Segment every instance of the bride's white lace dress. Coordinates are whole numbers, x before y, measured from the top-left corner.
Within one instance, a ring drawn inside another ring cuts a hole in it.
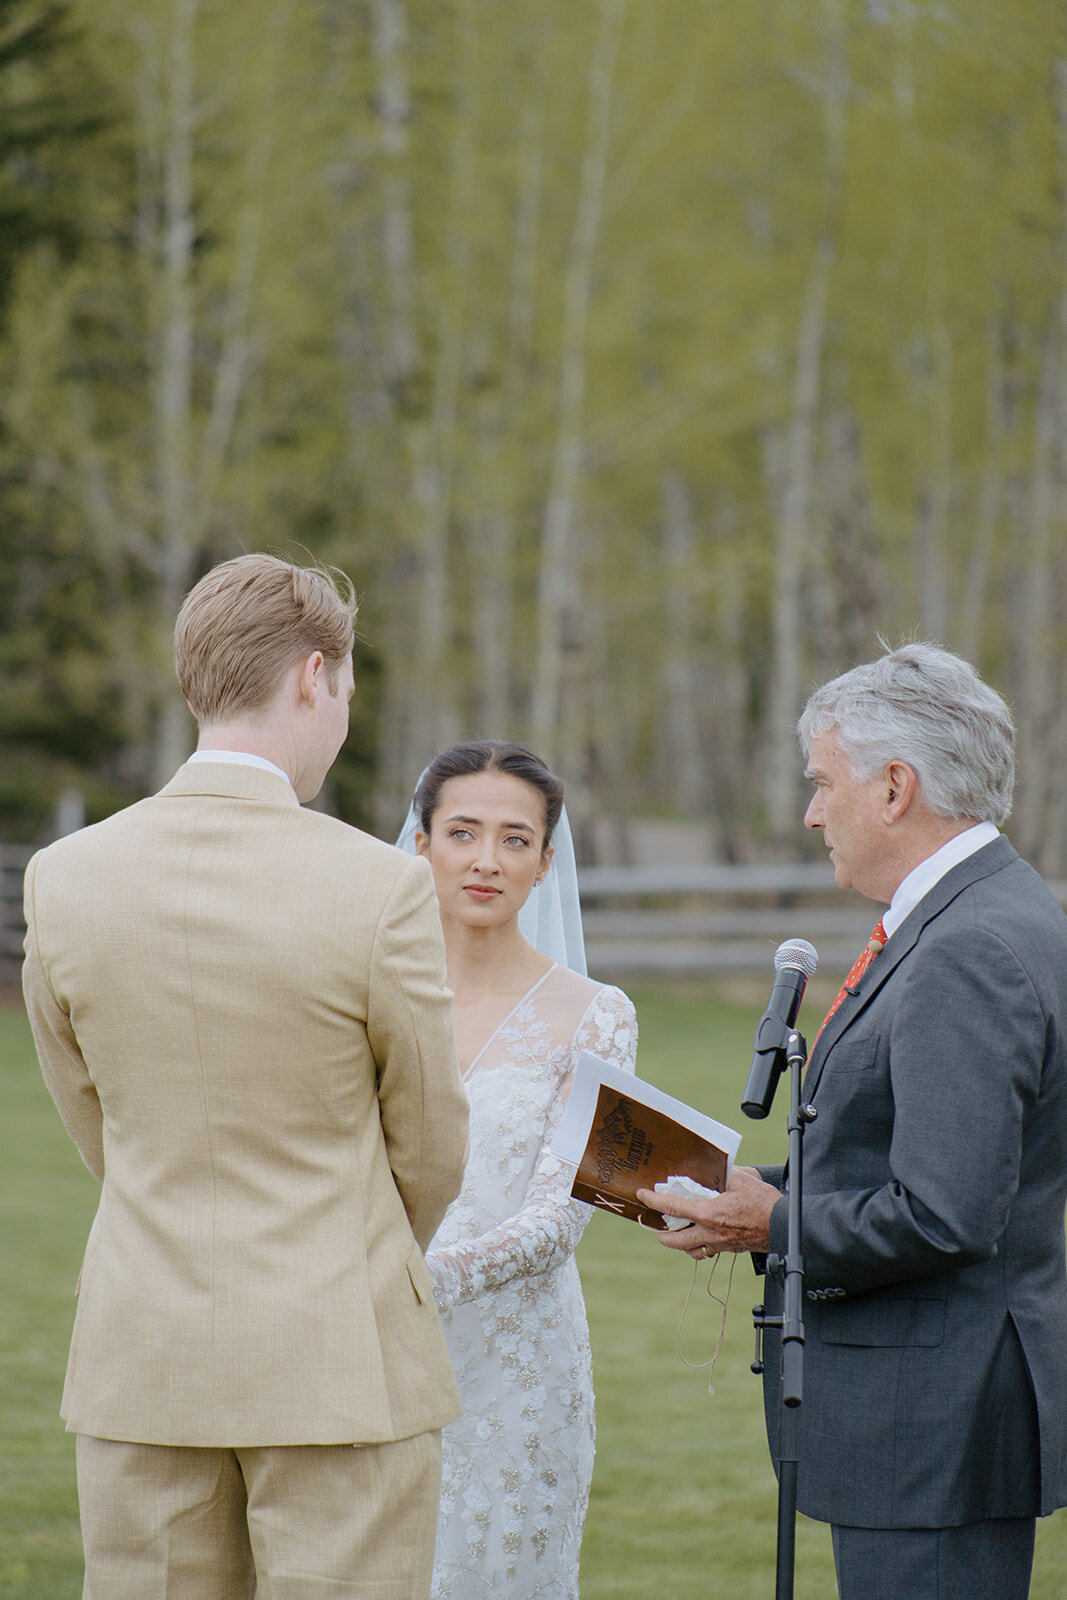
[[[467,1071],[471,1149],[462,1191],[445,1216],[427,1256],[464,1409],[462,1419],[444,1429],[442,1490],[433,1581],[433,1600],[577,1600],[579,1554],[594,1454],[592,1370],[584,1302],[573,1252],[592,1209],[569,1197],[573,1171],[548,1152],[578,1053],[585,1048],[633,1072],[638,1032],[634,1010],[624,993],[554,964],[491,1036]]]

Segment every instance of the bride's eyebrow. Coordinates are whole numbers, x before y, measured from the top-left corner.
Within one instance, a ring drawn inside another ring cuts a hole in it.
[[[507,831],[522,831],[532,835],[536,833],[536,828],[531,824],[524,822],[505,822],[499,825]],[[446,819],[446,825],[456,823],[466,825],[483,825],[483,819],[459,814],[456,814]]]

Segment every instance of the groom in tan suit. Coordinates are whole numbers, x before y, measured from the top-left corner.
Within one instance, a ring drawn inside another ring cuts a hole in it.
[[[438,918],[428,866],[302,805],[316,796],[347,732],[355,603],[327,573],[254,554],[215,567],[186,598],[175,631],[179,679],[200,726],[199,750],[159,794],[40,852],[27,869],[25,996],[45,1078],[66,1126],[103,1190],[86,1253],[62,1409],[76,1446],[88,1596],[95,1600],[412,1600],[428,1594],[440,1476],[440,1427],[460,1410],[422,1253],[462,1179],[468,1113],[457,1069]]]

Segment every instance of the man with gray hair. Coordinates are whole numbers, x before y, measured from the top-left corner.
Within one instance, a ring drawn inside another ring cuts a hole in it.
[[[841,1600],[1023,1600],[1029,1591],[1036,1516],[1067,1504],[1067,1281],[1063,1240],[1067,1188],[1067,918],[1046,886],[997,830],[1009,814],[1014,773],[1012,720],[1005,702],[959,657],[927,645],[907,644],[840,676],[813,694],[798,725],[814,793],[804,823],[823,832],[838,882],[888,906],[813,1044],[804,1096],[819,1112],[805,1138],[803,1249],[807,1303],[798,1505],[805,1514],[830,1523]],[[660,1238],[695,1257],[725,1250],[770,1251],[766,1309],[781,1311],[780,1268],[787,1242],[786,1174],[780,1169],[739,1169],[721,1199],[692,1202],[643,1194],[645,1202],[695,1225]],[[765,1384],[768,1432],[775,1458],[781,1409],[777,1334],[768,1335]]]

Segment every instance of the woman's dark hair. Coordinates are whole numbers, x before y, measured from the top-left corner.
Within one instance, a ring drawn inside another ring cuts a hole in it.
[[[564,792],[564,781],[553,774],[544,762],[524,745],[500,740],[481,740],[458,743],[438,754],[431,762],[420,780],[415,796],[415,808],[423,832],[429,834],[432,817],[438,806],[442,785],[451,778],[491,772],[505,773],[527,782],[541,794],[545,804],[546,830],[542,850],[547,849],[562,811]]]

